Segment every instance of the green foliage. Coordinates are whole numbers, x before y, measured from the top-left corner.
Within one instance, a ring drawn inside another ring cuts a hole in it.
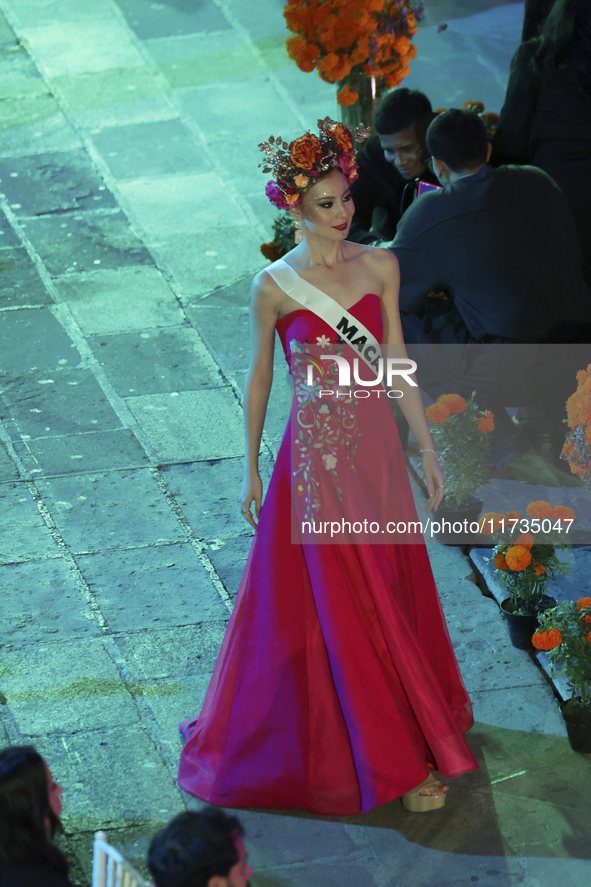
[[[563,637],[559,645],[546,652],[552,668],[551,672],[564,675],[572,691],[574,697],[580,697],[581,705],[591,709],[591,643],[587,640],[591,635],[591,625],[585,621],[585,617],[591,618],[591,607],[582,607],[577,610],[578,602],[568,601],[555,608],[547,611],[539,616],[540,627],[539,632],[547,632],[555,628]]]
[[[558,586],[557,577],[568,574],[572,568],[571,564],[560,560],[556,554],[556,547],[571,550],[571,546],[565,545],[542,544],[536,543],[529,549],[533,560],[522,570],[502,569],[496,568],[495,578],[500,579],[506,587],[514,606],[514,613],[529,614],[539,613],[543,604],[543,596],[545,592],[547,581],[554,581]],[[495,555],[506,555],[513,545],[505,543],[497,545],[494,551]],[[537,574],[535,566],[544,566],[544,572]]]
[[[489,445],[487,435],[479,430],[478,421],[483,415],[475,401],[476,392],[473,392],[463,412],[453,413],[442,423],[431,423],[430,427],[441,468],[445,476],[446,486],[444,505],[451,508],[461,508],[477,490],[481,490],[489,484]]]

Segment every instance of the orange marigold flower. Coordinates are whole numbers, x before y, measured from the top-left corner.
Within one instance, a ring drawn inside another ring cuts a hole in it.
[[[458,414],[464,411],[466,407],[466,400],[457,394],[443,394],[437,398],[437,402],[446,405],[451,414]]]
[[[263,255],[268,261],[275,262],[285,254],[285,251],[281,250],[274,242],[269,242],[261,245],[260,250]]]
[[[503,514],[505,521],[521,521],[521,513],[515,510],[511,510],[513,511],[508,511]]]
[[[528,567],[532,560],[531,550],[527,546],[513,544],[506,553],[505,557],[508,567],[513,571],[521,571]]]
[[[575,520],[575,513],[573,509],[567,506],[557,505],[552,508],[551,516],[552,520],[556,520],[560,521],[567,520]]]
[[[478,522],[479,526],[479,532],[484,535],[488,535],[493,533],[501,527],[502,516],[498,513],[494,512],[487,512],[480,517]]]
[[[359,98],[359,94],[355,91],[350,89],[349,85],[347,85],[337,93],[337,100],[338,104],[345,107],[350,106],[356,103]]]
[[[551,650],[559,646],[562,642],[563,638],[561,633],[557,628],[552,628],[547,631],[537,630],[532,637],[532,643],[535,648],[540,650],[547,651]]]
[[[342,123],[336,123],[325,130],[330,136],[336,139],[337,147],[344,152],[348,152],[352,150],[354,146],[349,129]]]
[[[502,570],[507,570],[508,566],[503,553],[499,552],[495,556],[493,560],[494,565],[497,569]]]
[[[565,443],[562,448],[562,452],[567,459],[573,452],[575,448],[574,441],[569,439]]]
[[[586,639],[587,643],[590,643],[591,645],[591,632],[588,632]]]
[[[589,445],[591,445],[591,425],[587,425],[584,430],[584,435],[585,443]]]
[[[535,544],[535,540],[534,536],[530,533],[525,533],[517,537],[514,544],[519,545],[525,546],[531,548],[532,545]]]
[[[576,609],[578,610],[591,608],[591,597],[583,597],[578,599]]]
[[[536,518],[542,520],[549,518],[552,512],[552,507],[546,500],[535,500],[528,505],[525,512],[532,518]]]
[[[441,107],[436,109],[435,109],[433,113],[436,115],[443,113],[448,109]]]
[[[306,170],[313,169],[317,158],[322,154],[322,150],[320,141],[317,136],[310,133],[307,133],[294,141],[291,146],[291,158],[293,165],[299,169]],[[297,195],[295,199],[299,199]]]
[[[586,623],[587,624],[591,624],[591,615],[583,615],[581,618],[582,622]]]
[[[576,373],[576,378],[579,385],[583,385],[584,382],[589,378],[590,374],[590,370],[591,364],[585,369],[581,370]]]
[[[463,103],[463,107],[470,110],[478,113],[484,111],[484,104],[481,102],[466,101]]]
[[[445,404],[441,404],[436,402],[425,409],[425,415],[428,420],[440,424],[447,420],[450,415],[450,410]]]
[[[318,47],[314,43],[309,43],[301,36],[287,38],[286,42],[286,46],[288,54],[296,63],[301,70],[305,72],[313,72],[315,63],[320,54]]]
[[[482,114],[482,118],[488,128],[489,127],[496,126],[499,122],[499,115],[493,112],[486,112]]]
[[[535,561],[534,560],[533,566],[535,574],[539,576],[539,575],[543,575],[546,571],[546,570],[545,566]]]
[[[478,430],[482,433],[490,432],[494,430],[494,415],[491,411],[486,411],[484,415],[478,419],[477,426],[478,426]]]

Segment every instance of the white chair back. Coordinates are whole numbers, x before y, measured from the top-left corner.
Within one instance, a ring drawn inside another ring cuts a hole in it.
[[[92,887],[148,887],[148,884],[123,856],[113,847],[107,843],[105,832],[96,832],[94,836]]]

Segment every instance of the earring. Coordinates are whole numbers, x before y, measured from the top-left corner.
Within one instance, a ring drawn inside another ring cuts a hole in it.
[[[303,223],[299,220],[295,220],[295,230],[294,239],[296,245],[302,242],[303,238]]]

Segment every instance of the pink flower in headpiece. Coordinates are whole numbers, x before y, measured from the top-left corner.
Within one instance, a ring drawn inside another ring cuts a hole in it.
[[[286,194],[273,180],[269,180],[265,187],[265,194],[273,205],[280,209],[287,209],[291,206],[296,205],[299,201],[299,196],[295,190],[291,188],[286,188]]]
[[[341,154],[337,162],[337,167],[342,171],[346,178],[348,183],[350,183],[357,178],[357,164],[355,158],[355,150],[351,150]]]

